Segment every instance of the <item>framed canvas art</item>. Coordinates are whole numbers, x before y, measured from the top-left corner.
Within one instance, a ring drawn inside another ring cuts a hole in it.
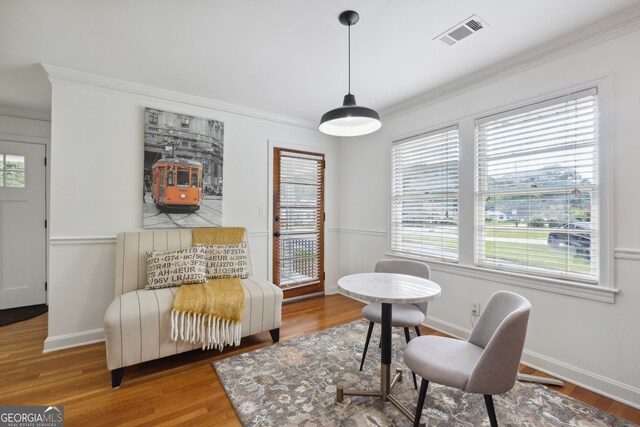
[[[145,107],[144,145],[143,208],[143,228],[209,227],[222,225],[223,180],[224,124],[220,121]]]

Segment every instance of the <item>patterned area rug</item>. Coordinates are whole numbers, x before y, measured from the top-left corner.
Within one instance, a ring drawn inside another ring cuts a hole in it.
[[[379,387],[379,372],[380,352],[376,345],[379,334],[379,326],[375,329],[363,372],[358,370],[367,330],[368,321],[361,320],[247,353],[214,362],[214,367],[244,426],[407,426],[410,422],[389,403],[382,403],[379,398],[346,396],[341,404],[336,402],[335,384],[342,383],[346,388],[371,389]],[[634,425],[541,385],[518,382],[509,393],[494,397],[499,426],[630,426]],[[489,422],[483,397],[430,383],[423,416],[428,416],[428,426],[488,426]],[[401,328],[394,328],[392,373],[396,367],[404,369],[403,381],[395,386],[392,392],[410,411],[415,412],[417,396],[410,373],[401,361],[405,344]]]

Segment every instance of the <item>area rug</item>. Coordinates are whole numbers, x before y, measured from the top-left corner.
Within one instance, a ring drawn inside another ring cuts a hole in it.
[[[343,402],[336,402],[335,384],[343,384],[345,388],[372,389],[379,387],[380,351],[375,344],[370,346],[363,372],[358,371],[367,330],[368,321],[361,320],[218,361],[213,365],[242,423],[247,426],[407,426],[409,422],[395,407],[376,398],[345,395]],[[538,384],[517,383],[510,392],[494,397],[499,426],[634,426],[628,422]],[[488,426],[489,422],[483,397],[430,383],[423,416],[428,417],[428,426]],[[410,411],[415,412],[417,396],[410,373],[401,360],[405,346],[401,328],[394,328],[392,373],[396,367],[404,369],[404,379],[394,387],[392,392]],[[380,332],[377,326],[374,336]]]
[[[30,306],[7,309],[0,310],[0,326],[2,326],[14,323],[32,318],[47,312],[48,308],[47,304],[39,304]]]

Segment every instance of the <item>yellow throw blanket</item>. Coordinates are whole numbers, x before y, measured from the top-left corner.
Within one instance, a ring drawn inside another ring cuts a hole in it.
[[[171,339],[175,341],[179,339],[193,343],[197,342],[201,344],[203,349],[215,348],[222,350],[225,345],[239,345],[241,338],[241,320],[246,298],[240,279],[232,278],[230,279],[212,279],[204,284],[196,284],[184,285],[180,287],[174,299],[171,315],[172,328]],[[226,227],[224,228],[197,228],[192,230],[192,244],[229,244],[240,243],[244,241],[245,229],[238,227]]]

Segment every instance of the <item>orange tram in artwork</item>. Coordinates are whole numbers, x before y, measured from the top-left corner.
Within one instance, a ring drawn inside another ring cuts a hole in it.
[[[154,203],[161,209],[168,208],[179,208],[192,210],[196,210],[200,208],[202,200],[202,191],[203,165],[198,162],[190,160],[178,158],[171,158],[167,159],[161,159],[152,165],[152,183],[151,192]]]

